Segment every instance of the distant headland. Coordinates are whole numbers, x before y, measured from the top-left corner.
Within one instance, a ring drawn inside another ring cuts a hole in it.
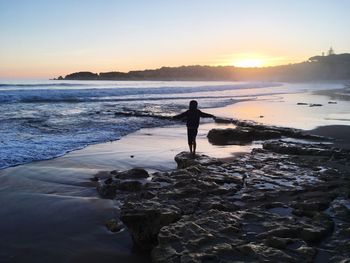
[[[350,53],[332,54],[310,57],[307,61],[299,63],[269,67],[255,68],[246,68],[231,66],[203,66],[197,65],[191,66],[169,67],[162,67],[158,69],[152,69],[124,72],[119,72],[115,71],[111,72],[96,73],[85,71],[68,74],[64,77],[60,76],[53,80],[146,80],[173,81],[293,81],[315,81],[350,80]]]

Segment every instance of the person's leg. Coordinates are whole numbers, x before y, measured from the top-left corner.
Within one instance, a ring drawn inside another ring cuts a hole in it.
[[[190,151],[191,155],[193,151],[192,146],[192,134],[191,129],[187,129],[188,143]]]
[[[193,150],[192,149],[192,144],[188,144],[189,146],[190,153],[192,154]]]
[[[196,152],[196,138],[198,131],[197,129],[194,129],[193,134],[193,138],[192,142],[193,146],[193,151],[192,152],[194,156]]]

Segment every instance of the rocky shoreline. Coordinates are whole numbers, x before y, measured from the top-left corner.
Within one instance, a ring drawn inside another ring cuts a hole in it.
[[[99,194],[104,198],[115,198],[121,202],[120,217],[107,222],[107,227],[114,232],[128,230],[138,250],[150,252],[152,262],[348,262],[350,255],[350,154],[348,150],[336,149],[326,144],[314,143],[301,143],[278,140],[264,141],[263,149],[255,149],[250,153],[225,161],[203,155],[191,156],[184,151],[175,157],[178,167],[175,171],[150,173],[142,169],[133,169],[126,171],[114,171],[96,175],[95,179]]]

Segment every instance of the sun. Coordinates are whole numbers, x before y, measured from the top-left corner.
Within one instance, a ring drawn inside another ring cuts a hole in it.
[[[237,67],[263,67],[265,63],[264,62],[262,59],[248,58],[250,59],[239,59],[233,62],[232,64]]]

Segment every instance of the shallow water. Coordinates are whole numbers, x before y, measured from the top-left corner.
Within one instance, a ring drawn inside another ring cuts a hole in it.
[[[334,125],[350,125],[350,96],[344,96],[336,100],[332,99],[331,93],[322,95],[315,93],[311,88],[306,91],[301,91],[296,93],[282,94],[270,96],[260,96],[255,100],[244,101],[214,110],[213,113],[221,116],[234,117],[239,119],[252,120],[265,124],[310,130],[319,126]],[[284,84],[291,90],[298,85],[300,89],[305,84]],[[310,104],[320,104],[323,106],[310,107]],[[315,84],[314,88],[324,88],[324,86],[318,86]],[[328,88],[335,88],[336,86],[329,85]],[[298,103],[305,103],[308,105],[298,105]],[[336,102],[331,104],[328,102]]]
[[[126,81],[122,82],[104,81],[34,81],[17,83],[11,82],[0,83],[0,151],[0,169],[6,167],[28,162],[52,158],[89,145],[118,139],[125,135],[145,127],[154,127],[170,124],[170,120],[155,118],[151,115],[166,116],[173,115],[187,107],[188,101],[194,97],[198,99],[202,107],[211,107],[225,105],[239,99],[233,90],[245,95],[245,90],[265,93],[270,92],[262,88],[279,86],[279,84],[269,83],[200,82],[140,82]]]
[[[338,105],[328,105],[317,109],[313,108],[308,110],[303,107],[294,108],[295,101],[307,101],[303,96],[309,96],[309,101],[320,102],[321,100],[308,95],[310,91],[329,89],[338,89],[343,86],[339,84],[292,84],[270,83],[216,82],[144,82],[126,81],[122,82],[104,81],[45,81],[35,82],[4,82],[0,83],[0,156],[0,169],[7,167],[38,160],[49,159],[86,146],[118,139],[141,128],[169,125],[174,122],[167,119],[153,117],[154,115],[164,117],[176,114],[186,109],[190,99],[197,99],[201,108],[223,107],[244,100],[246,101],[217,112],[218,115],[249,119],[289,126],[295,125],[299,127],[314,126],[322,120],[329,119],[323,123],[334,123],[344,122],[339,119],[348,119],[346,107],[348,104],[339,101]],[[287,122],[284,114],[275,114],[277,109],[279,113],[283,112],[288,113],[289,117]],[[291,93],[298,93],[298,95],[287,95]],[[320,94],[318,98],[327,98]],[[310,117],[317,121],[309,121]]]

